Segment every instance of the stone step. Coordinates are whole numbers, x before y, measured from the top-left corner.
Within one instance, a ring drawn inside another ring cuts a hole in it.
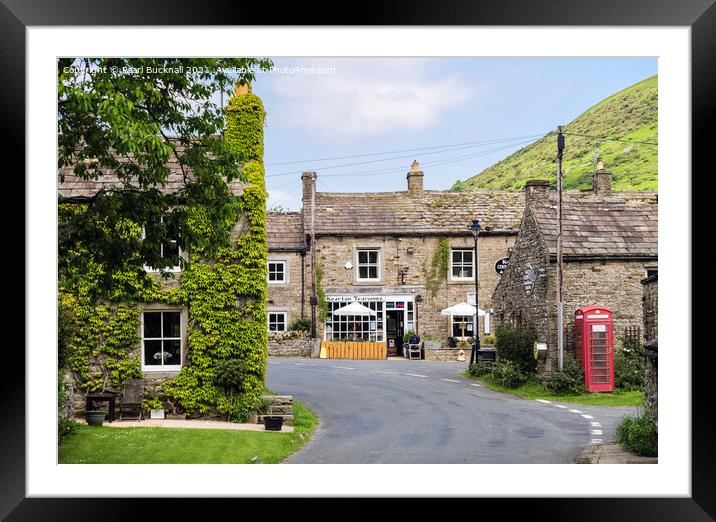
[[[259,414],[257,419],[257,423],[262,424],[264,420],[264,417],[269,416],[279,416],[283,418],[284,419],[283,421],[285,425],[293,426],[294,422],[294,416],[292,415],[277,415]]]

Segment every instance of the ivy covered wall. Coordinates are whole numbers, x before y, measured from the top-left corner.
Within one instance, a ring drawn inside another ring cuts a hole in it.
[[[181,371],[154,388],[147,399],[159,399],[169,407],[192,414],[216,413],[227,414],[240,422],[257,403],[264,389],[267,351],[266,301],[267,297],[266,194],[263,163],[263,129],[265,113],[261,100],[251,93],[239,94],[230,100],[226,112],[225,140],[246,158],[242,177],[247,183],[240,195],[234,196],[226,212],[225,226],[231,231],[231,244],[210,254],[199,247],[190,252],[191,262],[185,270],[168,281],[144,271],[125,271],[115,276],[111,290],[100,290],[98,283],[101,267],[90,266],[90,270],[62,281],[59,290],[60,339],[59,344],[60,365],[71,372],[75,389],[82,393],[110,390],[119,391],[127,378],[142,377],[140,325],[142,303],[161,303],[188,309],[187,351]],[[229,393],[217,384],[217,371],[222,362],[231,359],[243,360],[245,374],[240,394]],[[188,208],[187,226],[194,235],[206,236],[213,233],[206,216],[213,210],[199,205]],[[61,205],[59,212],[60,226],[66,213],[82,211],[77,205]],[[141,240],[141,225],[126,223],[126,233]]]

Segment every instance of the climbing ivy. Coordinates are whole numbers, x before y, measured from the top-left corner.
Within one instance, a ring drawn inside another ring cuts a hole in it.
[[[429,266],[423,261],[422,270],[426,283],[426,287],[434,298],[441,284],[447,279],[449,264],[450,249],[448,240],[444,238],[439,241],[432,256],[430,265]]]
[[[323,285],[323,268],[321,264],[317,262],[316,267],[316,291],[318,303],[317,310],[318,311],[317,318],[317,322],[324,325],[329,309],[328,303]]]
[[[81,272],[72,273],[60,282],[59,306],[70,318],[63,350],[63,363],[72,371],[79,388],[89,392],[119,388],[128,377],[142,377],[140,355],[140,302],[157,302],[186,306],[189,312],[188,349],[182,369],[175,378],[163,383],[162,393],[187,413],[217,412],[230,415],[240,422],[258,404],[264,389],[267,348],[266,306],[267,292],[266,197],[263,163],[263,128],[265,113],[260,98],[250,93],[232,98],[227,106],[225,139],[247,162],[242,167],[242,177],[247,183],[241,195],[232,197],[227,207],[222,210],[223,224],[232,239],[225,247],[203,249],[201,238],[207,239],[206,244],[212,246],[211,235],[224,233],[209,225],[216,211],[207,204],[187,207],[187,232],[200,240],[190,254],[194,260],[172,283],[147,272],[129,269],[113,273],[111,288],[99,284],[104,274],[101,268],[88,261]],[[217,382],[217,368],[224,360],[242,360],[246,371],[241,394],[230,393]],[[76,205],[69,209],[63,204],[60,213],[60,227],[63,215],[83,211]],[[126,223],[127,234],[141,234],[141,227]],[[80,249],[68,255],[88,255]]]

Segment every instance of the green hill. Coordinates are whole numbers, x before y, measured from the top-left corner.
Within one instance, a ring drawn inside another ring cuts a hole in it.
[[[569,189],[591,189],[591,180],[597,154],[601,155],[606,167],[613,175],[613,188],[617,190],[657,190],[657,147],[652,145],[600,140],[595,138],[570,135],[570,133],[614,137],[624,140],[658,142],[657,113],[657,76],[655,75],[629,87],[607,98],[589,109],[563,128],[566,140],[563,162],[564,188]],[[517,190],[523,187],[526,181],[533,179],[549,179],[556,187],[556,132],[552,132],[540,140],[521,149],[475,176],[455,183],[452,190],[489,189]]]

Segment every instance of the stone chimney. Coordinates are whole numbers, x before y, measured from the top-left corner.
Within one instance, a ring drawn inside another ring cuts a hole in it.
[[[595,195],[604,196],[611,194],[612,173],[606,171],[603,162],[600,157],[597,162],[596,169],[593,175],[593,191]]]
[[[250,84],[246,83],[247,84],[237,84],[235,88],[235,95],[237,96],[245,94],[251,93],[251,88]]]
[[[304,211],[310,208],[311,203],[312,187],[316,182],[317,178],[316,172],[303,172],[301,176],[302,184],[302,198]]]
[[[528,180],[525,185],[525,206],[528,207],[535,203],[547,204],[549,201],[549,196],[550,192],[549,188],[550,184],[548,180]]]
[[[411,197],[416,196],[420,196],[423,192],[423,179],[424,175],[420,168],[419,164],[417,160],[412,163],[410,171],[407,174],[408,188],[408,192]]]

